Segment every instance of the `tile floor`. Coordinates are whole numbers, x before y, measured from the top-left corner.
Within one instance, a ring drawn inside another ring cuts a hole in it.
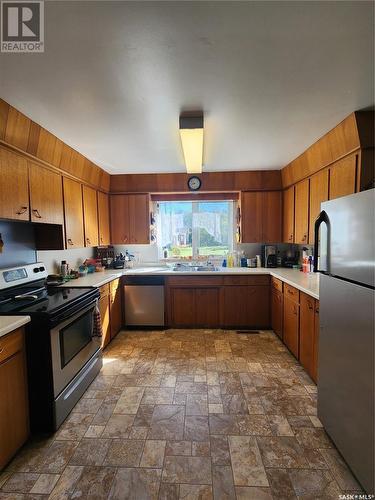
[[[359,492],[359,487],[322,428],[316,414],[316,387],[302,368],[273,333],[245,334],[220,330],[170,330],[163,332],[121,332],[106,350],[103,369],[59,431],[51,437],[35,439],[21,450],[0,477],[0,499],[137,499],[189,500],[228,499],[248,500],[283,499],[338,499],[340,494]]]

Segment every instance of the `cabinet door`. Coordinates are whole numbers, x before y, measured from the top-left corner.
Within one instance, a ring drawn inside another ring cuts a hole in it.
[[[283,340],[286,345],[298,360],[299,350],[299,304],[294,301],[289,299],[285,294],[284,296],[284,303],[283,326]]]
[[[295,189],[295,232],[294,239],[295,243],[302,244],[307,244],[308,242],[309,209],[309,178],[296,184]]]
[[[195,307],[196,311],[195,324],[201,327],[207,327],[209,328],[218,327],[220,322],[219,313],[219,288],[195,288]]]
[[[110,320],[111,340],[115,337],[120,330],[122,325],[122,320],[121,297],[121,290],[122,289],[118,288],[110,293]]]
[[[263,193],[259,192],[241,192],[241,212],[242,216],[241,221],[242,225],[241,240],[244,243],[258,243],[262,242],[262,223],[263,201]]]
[[[99,191],[97,192],[98,202],[98,215],[99,237],[99,245],[110,245],[110,232],[109,209],[109,202],[108,195]]]
[[[110,213],[111,235],[111,244],[130,244],[129,232],[130,234],[129,221],[129,199],[127,195],[111,195],[110,198]]]
[[[300,337],[299,358],[300,362],[310,376],[313,374],[314,352],[314,344],[315,330],[314,325],[315,307],[315,302],[313,298],[301,292],[300,297]]]
[[[262,193],[262,237],[261,241],[264,243],[278,243],[282,241],[282,191],[271,191]]]
[[[31,209],[31,221],[38,223],[63,224],[63,204],[62,177],[58,174],[30,162],[29,167],[30,195]]]
[[[223,324],[228,327],[267,328],[270,326],[270,307],[269,286],[224,286],[222,291],[223,295]]]
[[[14,153],[0,149],[0,218],[12,219],[28,221],[30,216],[29,205],[28,178],[28,174],[27,161]]]
[[[312,371],[311,375],[316,384],[318,380],[318,369],[319,347],[319,335],[320,331],[319,314],[319,301],[315,299],[315,309],[314,314],[315,312],[314,325],[314,332],[313,355],[313,362]]]
[[[283,241],[286,243],[293,243],[294,239],[294,186],[291,186],[283,192]]]
[[[102,348],[105,348],[110,341],[111,337],[110,328],[110,310],[109,295],[104,295],[100,297],[98,305],[101,317],[102,325],[102,334],[103,332],[102,341]]]
[[[139,244],[146,244],[150,243],[150,223],[149,200],[149,194],[137,194],[135,195],[128,195],[129,201],[129,211],[130,243]]]
[[[171,326],[180,327],[195,326],[195,290],[192,288],[170,288],[170,298],[171,302],[170,306],[171,322]]]
[[[329,173],[327,168],[310,177],[310,192],[309,213],[309,217],[310,221],[309,226],[309,244],[314,244],[314,228],[315,222],[321,210],[321,203],[328,200],[328,193]]]
[[[98,246],[98,222],[97,199],[97,193],[95,189],[89,187],[84,185],[82,188],[83,198],[84,221],[85,241],[85,246],[89,247]]]
[[[358,158],[357,153],[334,163],[330,168],[329,193],[329,198],[330,200],[355,193],[356,191],[356,182],[357,162]]]
[[[83,209],[81,185],[80,183],[68,178],[63,178],[64,207],[65,223],[66,249],[75,248],[80,248],[84,247],[84,234],[83,213]]]
[[[275,333],[282,339],[283,335],[283,294],[275,289],[272,289],[271,296],[271,306],[272,328]]]
[[[28,405],[24,353],[20,351],[9,358],[0,364],[0,444],[0,471],[27,439],[29,431],[28,422]]]

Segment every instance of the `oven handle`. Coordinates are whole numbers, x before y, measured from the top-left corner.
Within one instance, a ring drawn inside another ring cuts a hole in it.
[[[73,316],[71,312],[57,317],[51,322],[54,328],[58,325],[59,329],[64,328],[65,325],[76,320],[78,317],[83,315],[85,313],[91,309],[94,311],[97,300],[97,298],[93,300],[88,304],[84,307],[74,311]]]

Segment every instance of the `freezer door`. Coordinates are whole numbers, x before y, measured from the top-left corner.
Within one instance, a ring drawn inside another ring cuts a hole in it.
[[[322,229],[320,248],[320,254],[323,263],[322,268],[330,274],[370,286],[374,286],[375,256],[375,232],[374,228],[375,214],[375,189],[374,189],[322,203],[321,207],[328,217],[328,224],[323,224]],[[327,262],[324,261],[327,255]]]
[[[375,291],[365,287],[340,280],[323,274],[320,279],[320,321],[318,391],[318,415],[328,433],[363,487],[369,493],[374,493],[374,428],[375,424],[374,411],[374,311]]]

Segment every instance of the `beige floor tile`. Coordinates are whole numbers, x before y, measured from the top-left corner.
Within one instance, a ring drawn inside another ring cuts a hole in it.
[[[143,451],[142,458],[141,457],[140,467],[160,468],[163,466],[166,443],[166,440],[146,440]]]
[[[60,475],[58,474],[41,474],[36,482],[30,491],[31,494],[49,494],[51,493],[60,477]]]
[[[200,485],[180,484],[180,493],[179,500],[213,500],[212,487],[210,486]]]
[[[123,467],[138,467],[139,465],[145,442],[142,440],[115,439],[110,443],[107,454],[104,461],[104,466]]]
[[[158,469],[124,468],[119,468],[115,476],[110,493],[109,498],[112,500],[157,500],[160,483],[161,471]]]
[[[165,456],[165,458],[162,481],[168,483],[178,483],[201,484],[211,485],[212,481],[211,468],[211,460],[206,457]]]
[[[269,485],[256,440],[254,437],[246,436],[229,436],[228,439],[234,479],[234,484],[237,486],[259,486],[261,487]]]

